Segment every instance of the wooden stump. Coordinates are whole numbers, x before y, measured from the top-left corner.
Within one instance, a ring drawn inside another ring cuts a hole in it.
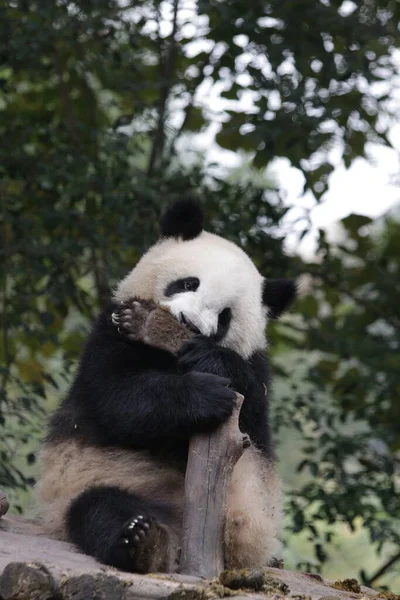
[[[181,573],[207,578],[217,577],[224,568],[224,552],[223,548],[224,528],[227,510],[229,488],[233,469],[242,454],[244,446],[249,439],[239,431],[239,414],[244,398],[237,393],[237,400],[232,416],[211,434],[200,434],[193,436],[190,442],[185,483],[185,500],[183,526],[183,537],[181,563]]]

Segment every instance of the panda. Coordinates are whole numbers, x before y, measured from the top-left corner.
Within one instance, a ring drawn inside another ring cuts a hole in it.
[[[203,212],[199,204],[190,198],[176,202],[166,210],[160,221],[161,236],[116,288],[105,311],[99,316],[90,333],[69,393],[51,418],[41,452],[42,472],[38,483],[37,498],[39,511],[50,535],[72,542],[81,550],[103,563],[130,572],[172,572],[177,570],[181,543],[185,471],[190,437],[195,433],[212,431],[231,416],[237,391],[245,397],[240,416],[240,429],[250,437],[251,443],[235,466],[231,480],[224,537],[226,567],[264,567],[278,554],[282,511],[280,481],[274,466],[274,456],[268,419],[267,391],[269,384],[265,331],[268,318],[278,318],[296,297],[296,286],[292,280],[265,280],[242,249],[221,237],[203,230]]]

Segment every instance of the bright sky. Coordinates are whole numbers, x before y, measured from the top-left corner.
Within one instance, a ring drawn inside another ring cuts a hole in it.
[[[311,209],[311,220],[315,228],[325,228],[352,213],[363,214],[374,218],[382,215],[396,204],[400,204],[400,185],[395,181],[400,179],[400,123],[391,128],[389,138],[393,148],[369,144],[367,149],[369,160],[360,157],[354,161],[350,168],[346,169],[341,161],[337,160],[337,165],[329,179],[329,189],[324,195],[319,205],[311,193],[303,194],[304,177],[300,171],[292,167],[287,159],[276,159],[268,170],[285,196],[285,203],[292,207],[287,216],[288,224],[305,214],[307,209]],[[196,136],[196,147],[205,153],[208,161],[233,168],[240,165],[243,157],[239,154],[223,150],[212,141],[216,129],[212,126],[207,132]],[[287,251],[300,251],[308,256],[312,255],[315,247],[315,232],[304,238],[299,246],[297,235],[290,236],[287,241]],[[290,225],[290,229],[303,230],[304,223],[299,222],[297,226]],[[195,141],[192,137],[191,144]]]
[[[302,197],[303,176],[298,170],[291,167],[288,160],[276,160],[272,170],[286,194],[286,200],[287,204],[294,207],[288,214],[288,219],[293,219],[301,215],[305,208],[312,208],[311,217],[313,225],[317,228],[325,228],[352,213],[363,214],[374,218],[382,215],[400,201],[400,186],[397,182],[400,172],[400,125],[396,125],[392,129],[389,137],[394,149],[371,144],[368,148],[369,160],[359,158],[354,161],[350,168],[346,169],[342,163],[338,164],[329,179],[329,189],[323,197],[322,202],[318,205],[310,192]],[[299,249],[308,255],[314,250],[314,235],[304,238]],[[288,242],[288,249],[292,249],[298,244],[295,237]]]
[[[304,180],[300,171],[292,167],[287,159],[275,159],[269,170],[285,196],[285,202],[292,207],[287,216],[289,223],[305,214],[306,209],[312,209],[310,216],[315,228],[325,228],[353,212],[366,215],[374,218],[382,215],[400,201],[400,123],[392,126],[388,136],[393,148],[375,144],[368,144],[367,149],[368,160],[363,158],[356,159],[348,170],[340,159],[339,149],[333,151],[331,159],[335,167],[329,179],[329,188],[318,205],[311,192],[304,195],[302,191]],[[214,142],[214,136],[218,128],[218,116],[207,131],[195,136],[195,144],[197,148],[205,153],[208,161],[232,168],[240,165],[243,159],[242,155],[222,149]],[[217,116],[227,103],[220,96],[221,87],[217,84],[209,87],[205,86],[199,95],[202,104]],[[299,246],[297,235],[291,235],[286,242],[288,251],[300,251],[308,256],[312,255],[315,247],[315,232],[304,238]],[[393,100],[400,111],[400,88],[393,88]],[[251,97],[242,99],[241,108],[245,110],[252,106]],[[294,229],[302,230],[304,224],[300,222]],[[399,55],[398,53],[400,71],[400,52]]]

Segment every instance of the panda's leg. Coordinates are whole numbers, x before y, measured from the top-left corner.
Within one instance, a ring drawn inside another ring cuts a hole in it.
[[[272,463],[252,447],[244,452],[233,470],[228,501],[228,510],[225,531],[225,555],[227,568],[265,567],[270,564],[272,559],[279,554],[280,545],[279,541],[282,517],[280,480]]]
[[[116,487],[93,487],[81,493],[70,505],[66,517],[66,523],[69,539],[83,551],[93,556],[101,562],[127,571],[144,573],[160,571],[167,572],[173,570],[177,555],[177,536],[173,527],[175,519],[172,508],[145,499]]]

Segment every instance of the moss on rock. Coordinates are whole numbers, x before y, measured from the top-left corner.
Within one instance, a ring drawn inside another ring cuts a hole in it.
[[[343,579],[345,580],[335,582],[330,586],[336,589],[355,593],[361,593],[362,591],[359,582],[355,579]]]
[[[234,590],[245,589],[256,591],[262,591],[267,592],[280,593],[284,595],[288,594],[290,590],[288,585],[281,581],[269,575],[264,571],[256,569],[230,569],[222,572],[219,578],[220,583],[226,587]]]

